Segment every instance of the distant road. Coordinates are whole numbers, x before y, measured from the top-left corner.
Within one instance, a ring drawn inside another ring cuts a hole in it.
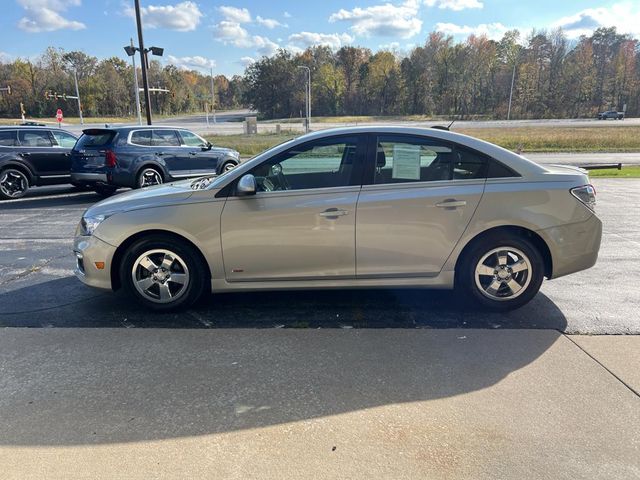
[[[640,165],[640,153],[528,153],[524,152],[523,156],[538,163],[545,164],[558,164],[581,165],[605,163],[621,163],[624,165]]]

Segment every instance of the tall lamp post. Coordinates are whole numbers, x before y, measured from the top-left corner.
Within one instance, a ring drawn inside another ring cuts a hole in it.
[[[142,126],[142,120],[140,103],[139,88],[139,84],[138,80],[136,64],[135,59],[135,54],[137,49],[135,48],[133,43],[133,39],[131,37],[130,42],[131,42],[129,46],[125,46],[124,49],[127,54],[132,60],[133,71],[134,77],[134,89],[136,105],[136,109],[138,120],[138,124]]]
[[[507,120],[510,120],[510,116],[512,104],[513,91],[514,87],[514,82],[515,78],[516,68],[518,61],[519,54],[519,50],[515,54],[514,61],[512,75],[510,91],[509,99],[507,116]]]
[[[305,130],[307,133],[310,131],[311,109],[311,72],[309,67],[307,66],[298,65],[297,68],[306,69],[307,73],[307,77],[306,100],[306,126]]]
[[[142,76],[145,101],[145,106],[148,125],[152,125],[151,107],[150,100],[148,78],[147,74],[148,66],[147,54],[150,52],[154,55],[162,57],[164,49],[157,47],[151,47],[145,50],[144,46],[142,26],[139,0],[134,0],[138,37],[139,48],[130,47],[140,52],[140,56],[142,71]],[[124,50],[128,50],[126,46]]]

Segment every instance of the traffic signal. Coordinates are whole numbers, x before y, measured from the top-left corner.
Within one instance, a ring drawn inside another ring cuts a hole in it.
[[[21,102],[20,101],[20,106],[21,114],[23,117],[26,113],[26,112],[24,108],[24,104]]]
[[[50,96],[50,92],[51,91],[47,90],[44,92],[44,96],[46,100],[48,100]]]
[[[7,85],[7,94],[10,95],[11,95],[11,86],[9,85]]]

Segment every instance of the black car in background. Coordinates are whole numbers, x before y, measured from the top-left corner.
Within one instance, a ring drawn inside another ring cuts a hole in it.
[[[180,179],[209,175],[217,175],[233,168],[240,162],[238,152],[227,148],[215,147],[201,137],[185,129],[165,126],[129,126],[127,127],[93,128],[85,129],[72,152],[72,164],[71,173],[73,182],[90,186],[101,195],[110,195],[119,187],[140,188]]]
[[[71,151],[77,140],[76,136],[67,131],[51,127],[34,127],[17,126],[13,127],[0,127],[0,199],[15,199],[24,196],[30,187],[35,186],[70,183]]]

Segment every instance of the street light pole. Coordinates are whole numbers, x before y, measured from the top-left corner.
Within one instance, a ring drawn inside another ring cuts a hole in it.
[[[510,115],[512,104],[512,100],[514,84],[515,76],[517,61],[517,55],[514,59],[514,63],[513,67],[510,92],[509,100],[507,118],[507,120],[510,120]]]
[[[212,103],[213,121],[214,125],[216,123],[215,102],[215,92],[214,85],[213,68],[211,68],[211,87]]]
[[[308,77],[307,78],[306,99],[306,126],[305,130],[307,133],[310,131],[311,109],[311,75],[310,68],[307,66],[298,65],[297,68],[306,69]]]
[[[79,116],[81,125],[84,125],[83,118],[82,109],[79,91],[77,75],[77,71],[75,67],[74,68],[73,72],[74,76],[75,88],[76,92],[76,96],[78,107]]]
[[[135,88],[134,87],[135,92],[136,112],[137,112],[138,122],[139,125],[142,125],[142,121],[140,101],[139,91],[139,87],[135,57],[135,50],[132,56],[131,55],[132,60],[134,80]],[[135,48],[133,43],[133,39],[130,38],[131,49]]]
[[[140,7],[139,0],[134,0],[138,37],[140,56],[142,68],[142,76],[144,92],[145,108],[146,109],[147,125],[152,125],[151,107],[147,72],[146,53],[144,48],[142,27]]]

